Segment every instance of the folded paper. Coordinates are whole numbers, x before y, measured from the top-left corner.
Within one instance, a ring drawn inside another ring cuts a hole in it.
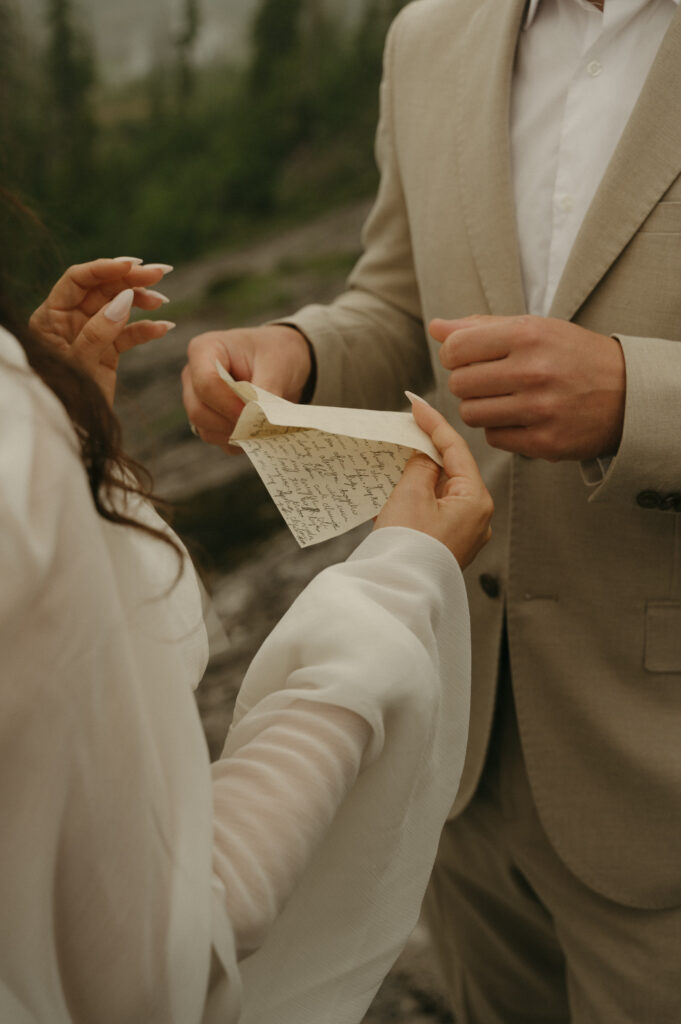
[[[289,402],[250,383],[235,381],[218,362],[217,367],[221,377],[245,404],[230,440],[245,451],[300,546],[305,547],[343,533],[377,515],[400,477],[406,463],[415,450],[423,452],[442,465],[441,457],[427,435],[418,427],[410,413],[403,413],[302,405]]]

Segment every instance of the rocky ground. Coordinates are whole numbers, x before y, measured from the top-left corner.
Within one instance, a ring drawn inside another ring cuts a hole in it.
[[[300,551],[245,457],[230,458],[196,440],[189,432],[180,399],[179,376],[188,340],[200,331],[262,321],[282,315],[307,302],[328,300],[342,288],[345,275],[359,249],[359,231],[368,207],[362,202],[326,215],[312,223],[258,242],[243,251],[218,253],[174,272],[161,286],[173,302],[162,313],[178,320],[178,329],[161,343],[130,353],[123,365],[117,403],[128,448],[153,471],[158,495],[174,504],[173,522],[191,546],[210,594],[208,615],[212,660],[198,694],[198,704],[212,757],[218,755],[230,719],[237,689],[253,653],[310,578],[327,565],[345,558],[366,532],[363,527],[333,541]],[[419,925],[365,1018],[365,1024],[445,1024],[451,1022],[424,924]]]

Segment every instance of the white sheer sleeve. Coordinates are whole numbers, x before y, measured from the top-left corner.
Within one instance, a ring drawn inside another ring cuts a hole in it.
[[[230,757],[218,761],[212,768],[215,819],[214,868],[225,888],[227,908],[235,934],[238,954],[242,957],[258,948],[278,915],[357,776],[370,731],[368,723],[358,715],[341,707],[298,701],[279,713],[277,720]]]
[[[455,796],[465,756],[470,696],[469,629],[465,591],[461,571],[449,551],[431,537],[409,530],[391,527],[373,532],[346,563],[328,568],[308,586],[257,654],[242,687],[224,753],[225,762],[248,755],[284,715],[295,712],[301,727],[320,734],[319,704],[329,708],[332,722],[336,708],[363,720],[369,728],[358,777],[340,802],[336,782],[329,783],[329,799],[313,795],[313,823],[286,822],[288,796],[279,808],[275,831],[283,842],[264,857],[277,877],[287,879],[272,902],[265,901],[252,943],[263,941],[258,950],[242,962],[243,1024],[354,1024],[362,1018],[375,992],[415,925],[442,827]],[[343,788],[353,780],[350,766],[329,773]],[[305,822],[301,794],[295,793],[294,812]],[[275,781],[267,777],[268,800],[274,803]],[[267,844],[265,827],[259,826],[256,846]],[[283,908],[264,935],[265,926],[282,903]],[[299,705],[307,705],[313,714],[305,721]],[[295,852],[286,850],[286,834],[293,838]],[[275,892],[278,883],[271,880],[267,892]],[[304,856],[310,857],[296,881]],[[225,821],[229,824],[229,806],[224,806]],[[293,772],[291,793],[298,786]]]

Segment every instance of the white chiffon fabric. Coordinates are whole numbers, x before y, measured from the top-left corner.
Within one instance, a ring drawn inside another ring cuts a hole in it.
[[[398,528],[373,532],[347,563],[323,572],[304,592],[261,649],[244,681],[223,756],[211,769],[192,693],[205,668],[206,646],[196,579],[186,559],[177,582],[178,559],[166,545],[134,530],[106,523],[95,513],[72,428],[59,402],[28,369],[17,341],[0,330],[0,821],[0,1020],[4,1023],[181,1024],[246,1021],[309,1024],[358,1022],[416,920],[443,822],[456,792],[464,757],[469,711],[469,647],[466,599],[460,571],[449,551],[426,535]],[[153,510],[136,502],[129,512],[160,525]],[[234,928],[241,951],[259,950],[238,964]]]

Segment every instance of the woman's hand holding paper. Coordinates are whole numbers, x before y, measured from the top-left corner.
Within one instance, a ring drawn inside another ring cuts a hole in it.
[[[415,421],[430,437],[443,458],[444,470],[425,454],[417,453],[408,462],[401,479],[376,520],[375,528],[401,526],[419,530],[442,542],[452,553],[463,569],[490,538],[493,503],[466,442],[448,423],[442,415],[421,399],[409,395]]]

